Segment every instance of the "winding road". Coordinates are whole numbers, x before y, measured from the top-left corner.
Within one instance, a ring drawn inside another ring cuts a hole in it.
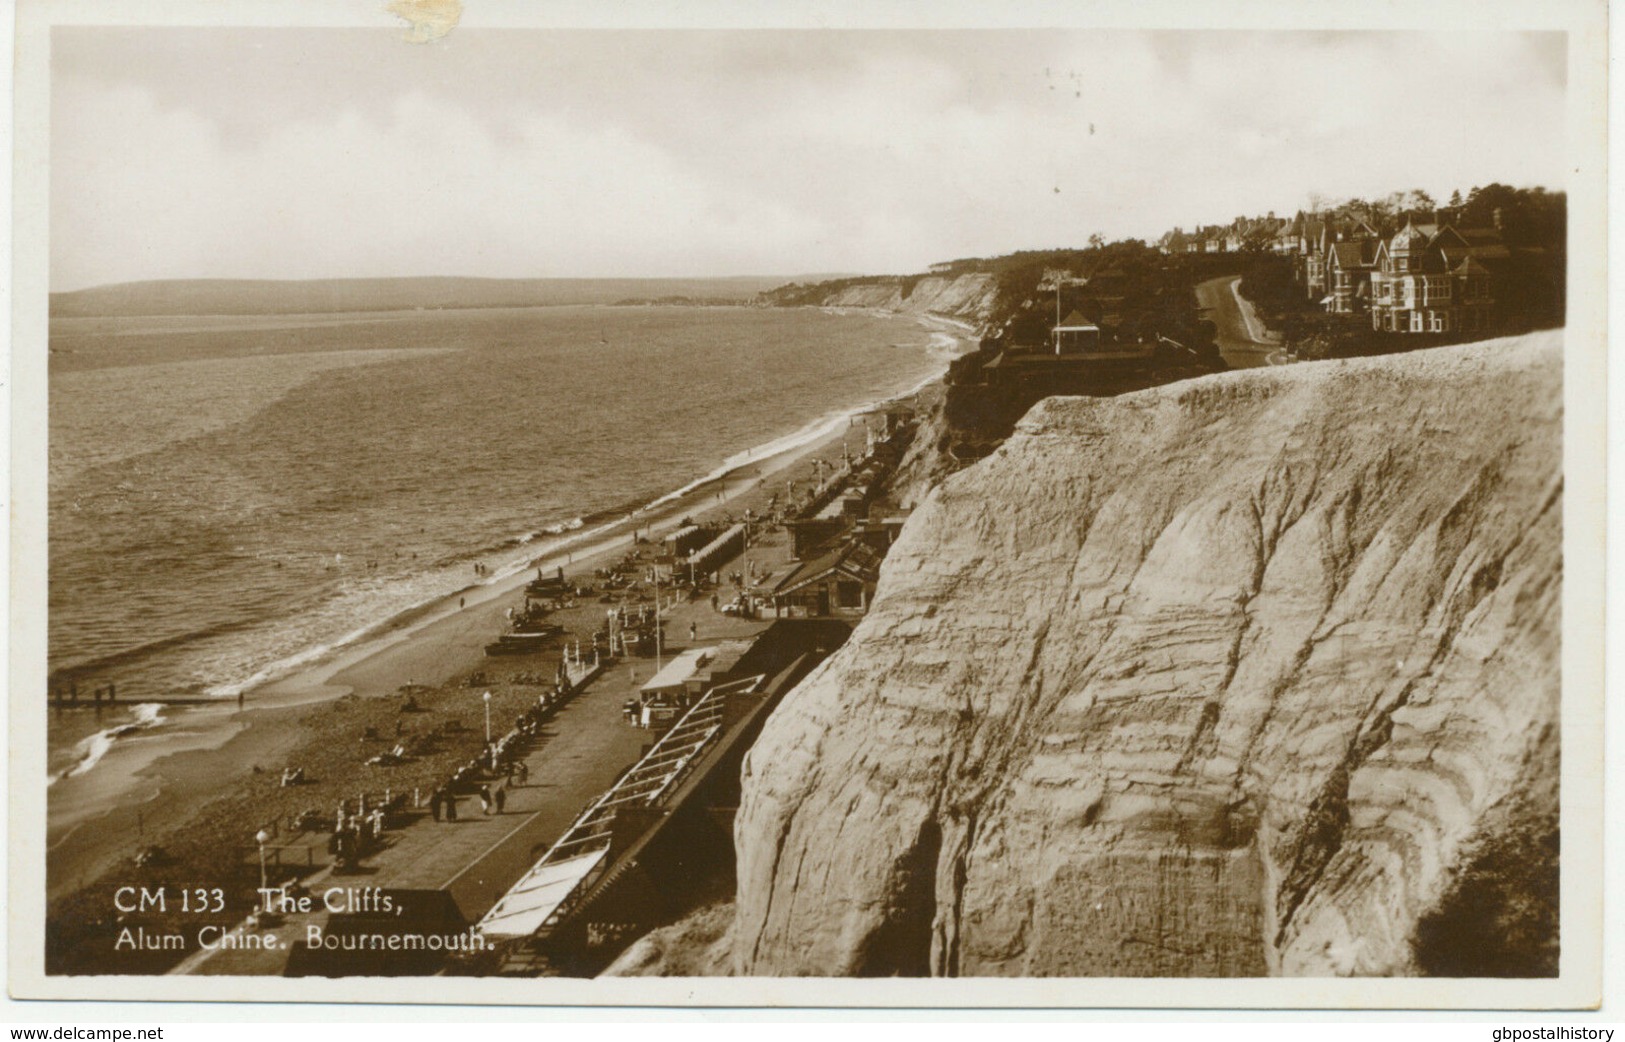
[[[1281,348],[1278,335],[1269,332],[1253,312],[1251,305],[1240,298],[1236,288],[1240,280],[1239,276],[1221,276],[1198,284],[1195,289],[1200,315],[1211,320],[1217,325],[1217,342],[1222,356],[1233,369],[1285,364],[1293,360]]]

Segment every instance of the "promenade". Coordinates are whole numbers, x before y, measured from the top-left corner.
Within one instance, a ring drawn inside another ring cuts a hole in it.
[[[178,974],[227,975],[279,975],[285,971],[293,945],[305,941],[309,925],[324,926],[330,916],[319,897],[330,888],[377,888],[387,891],[445,892],[466,922],[475,922],[517,881],[590,802],[611,786],[658,735],[630,725],[621,708],[655,672],[656,659],[634,657],[615,660],[544,724],[537,739],[520,758],[529,774],[524,784],[508,784],[503,811],[484,814],[477,796],[460,798],[457,821],[434,820],[426,806],[412,809],[413,821],[384,834],[384,845],[347,873],[324,866],[302,882],[317,899],[311,912],[279,916],[274,924],[238,930],[275,937],[274,946],[222,947],[194,952],[171,972]],[[664,662],[689,647],[754,636],[773,622],[770,611],[758,619],[741,618],[714,610],[709,595],[689,601],[666,594],[663,614]],[[768,588],[791,567],[788,535],[781,530],[762,534],[748,551],[761,587]],[[572,612],[575,631],[600,605],[581,605]],[[721,600],[731,599],[734,584],[724,582]],[[744,567],[737,557],[723,571]]]

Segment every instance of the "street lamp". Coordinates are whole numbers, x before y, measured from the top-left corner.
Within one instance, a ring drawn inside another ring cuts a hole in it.
[[[268,888],[266,863],[265,858],[265,845],[272,837],[268,831],[263,828],[256,833],[255,838],[258,846],[260,869],[260,888],[262,892]]]
[[[656,674],[660,671],[662,664],[661,603],[658,566],[653,571],[655,598],[654,625],[654,632],[656,656]]]
[[[488,748],[491,743],[491,731],[490,712],[491,692],[486,691],[483,696],[485,715],[485,742]]]

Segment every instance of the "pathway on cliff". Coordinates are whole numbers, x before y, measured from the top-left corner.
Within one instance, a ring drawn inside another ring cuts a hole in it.
[[[1256,332],[1250,326],[1235,288],[1240,280],[1238,276],[1222,276],[1199,283],[1196,288],[1198,304],[1205,317],[1212,320],[1218,328],[1217,339],[1221,354],[1233,368],[1249,368],[1275,364],[1269,357],[1281,347],[1260,324]]]

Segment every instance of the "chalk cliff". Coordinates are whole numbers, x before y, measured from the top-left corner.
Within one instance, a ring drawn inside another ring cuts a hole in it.
[[[954,276],[871,276],[837,280],[811,285],[788,285],[763,294],[761,300],[773,304],[876,308],[909,313],[941,315],[976,323],[984,321],[991,310],[998,286],[995,275],[973,273]]]
[[[991,458],[950,478],[917,510],[886,562],[872,610],[847,645],[788,697],[748,756],[736,833],[739,875],[730,968],[740,974],[1129,975],[1391,974],[1453,971],[1452,952],[1494,935],[1496,916],[1517,918],[1540,973],[1555,950],[1555,843],[1562,519],[1560,333],[1392,357],[1231,373],[1111,399],[1046,399]]]

